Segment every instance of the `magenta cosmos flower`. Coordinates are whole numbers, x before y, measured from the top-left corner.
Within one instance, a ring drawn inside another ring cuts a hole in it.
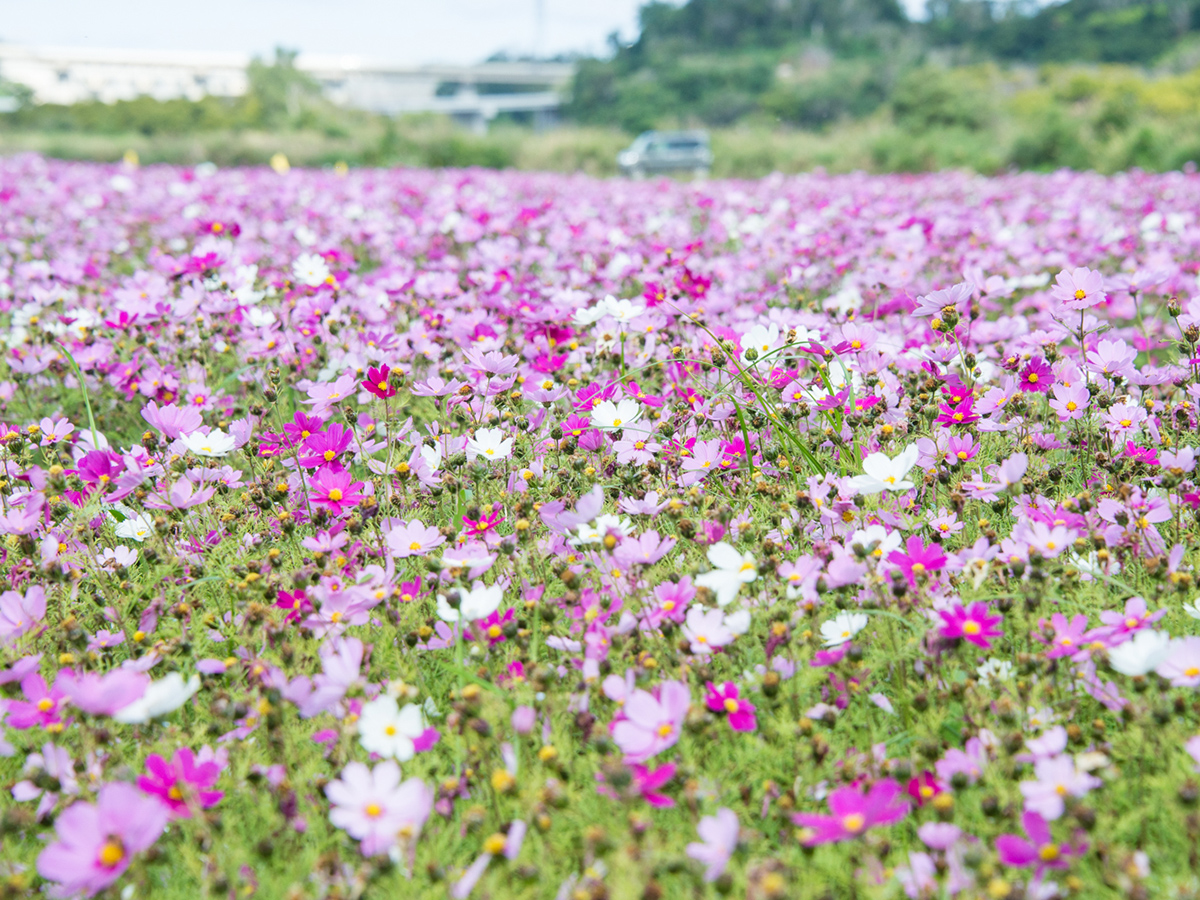
[[[390,369],[386,364],[376,368],[372,367],[368,369],[367,376],[361,384],[368,392],[381,399],[387,399],[397,394],[397,389],[389,383]]]
[[[334,470],[328,467],[321,467],[310,479],[309,484],[312,492],[308,498],[311,503],[326,508],[335,516],[340,516],[344,510],[355,505],[366,496],[359,491],[363,486],[362,482],[353,481],[351,474],[344,470]]]
[[[792,817],[795,824],[809,832],[802,840],[808,846],[854,839],[861,836],[871,827],[892,824],[904,818],[909,813],[909,805],[899,784],[890,778],[875,782],[865,795],[857,788],[848,786],[837,789],[829,795],[828,802],[832,815],[798,813]]]
[[[1051,391],[1055,380],[1051,367],[1042,359],[1034,356],[1028,363],[1021,373],[1019,387],[1022,392],[1038,392],[1045,393]]]
[[[635,690],[628,697],[623,707],[624,717],[612,726],[614,740],[625,755],[627,762],[639,763],[672,746],[678,741],[680,730],[690,704],[690,692],[685,682],[667,681],[660,686],[657,697],[643,690]]]
[[[727,714],[730,727],[736,731],[754,731],[756,727],[755,706],[745,699],[739,697],[739,688],[732,682],[726,682],[719,688],[710,681],[706,685],[708,691],[706,702],[709,709],[715,712]]]
[[[299,450],[299,463],[308,468],[327,466],[339,466],[338,457],[350,447],[354,437],[353,431],[337,423],[331,423],[326,431],[315,432],[305,439]]]
[[[104,785],[100,790],[97,803],[76,802],[59,817],[55,825],[57,840],[42,851],[37,860],[37,870],[42,877],[57,883],[56,894],[93,896],[113,884],[128,867],[134,855],[147,849],[157,840],[168,820],[168,810],[130,784],[114,782]]]
[[[904,551],[894,550],[887,559],[903,571],[911,587],[915,588],[919,577],[939,570],[947,563],[947,557],[942,553],[939,544],[926,545],[918,535],[911,535],[907,540]]]
[[[1001,863],[1007,866],[1023,868],[1035,865],[1038,874],[1047,868],[1063,869],[1068,867],[1070,857],[1080,855],[1086,851],[1086,845],[1077,848],[1067,844],[1055,844],[1048,823],[1038,812],[1026,811],[1021,820],[1029,840],[1010,834],[1001,835],[996,840],[996,849]]]
[[[990,648],[992,639],[1000,636],[1003,632],[998,626],[1003,617],[999,615],[989,615],[989,609],[984,602],[977,602],[966,608],[958,604],[952,610],[940,610],[939,614],[943,620],[943,624],[939,632],[940,636],[947,639],[964,639],[982,648]]]
[[[210,760],[198,764],[191,749],[186,747],[178,749],[170,763],[157,754],[149,756],[146,761],[147,775],[138,777],[138,787],[145,792],[154,796],[166,807],[173,817],[190,818],[193,808],[205,809],[213,806],[222,799],[224,792],[209,790],[216,782],[220,774],[220,766],[216,761]]]

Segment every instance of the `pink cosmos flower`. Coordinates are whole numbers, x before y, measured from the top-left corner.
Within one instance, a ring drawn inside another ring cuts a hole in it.
[[[113,884],[129,866],[134,855],[149,848],[160,836],[168,820],[168,810],[133,786],[119,781],[101,787],[96,805],[78,801],[60,815],[55,824],[57,840],[42,851],[37,858],[37,872],[49,881],[56,882],[55,893],[64,896],[80,895],[92,896]]]
[[[728,808],[720,808],[714,816],[702,817],[696,829],[702,841],[689,843],[686,848],[687,855],[707,866],[703,877],[707,883],[715,881],[724,871],[737,844],[739,832],[739,824],[736,814]]]
[[[856,839],[864,834],[870,827],[892,824],[904,818],[909,813],[909,805],[899,784],[891,779],[883,779],[873,784],[865,795],[857,787],[847,786],[833,791],[827,798],[832,815],[807,814],[803,813],[792,815],[793,823],[809,831],[804,840],[806,846]]]
[[[1062,816],[1065,809],[1064,797],[1068,796],[1081,797],[1102,784],[1099,778],[1077,770],[1073,758],[1064,755],[1056,757],[1040,759],[1035,762],[1035,780],[1020,782],[1019,787],[1025,799],[1025,809],[1038,813],[1046,819],[1053,820]]]
[[[709,709],[715,712],[727,714],[730,727],[735,731],[754,731],[756,727],[755,706],[739,696],[739,688],[732,682],[726,682],[719,688],[710,681],[706,683],[707,690],[706,703]]]
[[[1085,385],[1081,384],[1067,385],[1059,383],[1052,386],[1053,398],[1048,403],[1062,421],[1082,418],[1090,404],[1090,395]]]
[[[219,802],[224,795],[221,791],[207,790],[216,783],[221,771],[220,765],[212,759],[198,764],[191,748],[184,747],[177,750],[170,763],[157,754],[150,755],[146,760],[147,775],[138,776],[138,787],[143,791],[158,798],[174,818],[190,818],[194,809],[207,809]]]
[[[92,715],[111,715],[117,711],[142,698],[151,680],[146,674],[129,669],[119,668],[102,675],[89,672],[77,673],[69,669],[61,670],[56,680],[56,686],[61,688],[66,698],[77,708]]]
[[[1133,596],[1126,601],[1123,612],[1103,611],[1099,614],[1102,626],[1089,632],[1085,637],[1101,639],[1110,647],[1118,645],[1133,636],[1136,632],[1153,624],[1166,615],[1166,609],[1161,609],[1153,612],[1149,611],[1145,599],[1139,596]]]
[[[976,736],[966,742],[965,749],[952,748],[947,750],[943,758],[936,763],[935,767],[938,777],[949,784],[956,775],[964,775],[968,784],[974,784],[988,764],[988,754],[983,742]]]
[[[46,611],[46,599],[44,589],[39,585],[31,585],[23,595],[11,589],[0,594],[0,646],[11,643],[34,628],[44,618]]]
[[[36,727],[51,729],[62,725],[61,708],[66,697],[66,693],[58,683],[57,678],[53,688],[49,688],[41,675],[34,672],[21,679],[21,689],[27,699],[23,701],[8,701],[7,726],[20,730]]]
[[[142,417],[153,427],[162,433],[164,437],[173,440],[196,431],[204,424],[200,411],[192,407],[178,407],[172,403],[160,408],[152,399],[141,411]]]
[[[1107,376],[1119,376],[1129,379],[1135,374],[1137,350],[1122,340],[1113,340],[1103,339],[1098,341],[1094,349],[1088,351],[1086,359],[1087,368],[1094,372]]]
[[[968,312],[973,292],[973,286],[964,282],[943,290],[938,290],[917,299],[917,305],[911,314],[916,317],[939,316],[945,307],[954,307],[961,315]]]
[[[1171,640],[1169,656],[1156,668],[1157,675],[1169,679],[1173,687],[1200,687],[1200,636],[1189,636]]]
[[[1077,268],[1071,271],[1063,270],[1056,278],[1056,285],[1051,288],[1051,295],[1069,310],[1084,310],[1096,305],[1105,299],[1104,288],[1104,280],[1102,274],[1086,268]]]
[[[446,539],[436,527],[425,525],[419,518],[406,523],[402,523],[388,532],[387,537],[388,548],[394,558],[401,559],[413,556],[422,556],[444,543]]]
[[[966,608],[960,604],[949,610],[938,610],[944,623],[939,632],[940,636],[947,639],[956,639],[961,638],[985,649],[990,648],[992,640],[1003,634],[1002,630],[997,627],[1004,617],[997,615],[991,615],[986,603],[977,602]]]
[[[1047,653],[1047,658],[1052,659],[1060,657],[1073,655],[1083,649],[1082,645],[1087,627],[1087,614],[1078,614],[1068,621],[1062,613],[1056,613],[1051,617],[1050,624],[1053,633],[1049,640],[1051,648]],[[1039,620],[1039,627],[1046,628],[1045,620]]]
[[[683,487],[698,483],[713,472],[720,470],[720,464],[723,458],[723,443],[717,439],[710,441],[696,441],[690,455],[683,458],[681,467],[683,473],[680,478],[680,483]]]
[[[735,636],[732,630],[726,626],[725,615],[721,610],[697,606],[688,609],[686,621],[681,630],[682,637],[689,642],[691,652],[698,655],[708,654],[732,642]]]
[[[926,547],[919,535],[910,535],[906,542],[904,551],[896,550],[889,555],[888,560],[899,568],[905,575],[910,586],[916,589],[918,577],[940,570],[947,563],[947,558],[941,551],[940,545],[932,543]]]
[[[623,707],[624,718],[612,725],[613,738],[625,756],[627,762],[641,763],[678,742],[682,724],[690,704],[690,692],[686,683],[677,681],[666,681],[659,688],[657,697],[643,690],[634,690],[628,697]]]
[[[432,808],[434,796],[429,786],[415,777],[401,783],[399,765],[393,760],[387,760],[370,769],[361,762],[349,762],[342,771],[339,779],[326,784],[325,793],[331,802],[330,821],[359,841],[362,855],[371,856],[386,852],[399,842],[410,842],[416,839]]]

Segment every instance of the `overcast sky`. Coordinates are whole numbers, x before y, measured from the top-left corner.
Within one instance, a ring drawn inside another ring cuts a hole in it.
[[[0,40],[21,44],[168,50],[221,50],[268,54],[277,45],[318,53],[347,53],[388,62],[416,64],[434,62],[467,63],[481,60],[496,52],[554,54],[571,50],[604,54],[608,34],[618,30],[626,39],[636,37],[637,9],[643,0],[0,0]],[[902,0],[912,13],[920,13],[926,0]],[[538,29],[538,5],[543,9],[543,28]]]

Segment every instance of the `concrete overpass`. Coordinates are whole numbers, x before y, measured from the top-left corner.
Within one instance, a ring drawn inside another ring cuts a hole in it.
[[[540,125],[553,120],[574,69],[571,64],[527,62],[493,62],[470,66],[396,66],[349,56],[302,54],[297,58],[296,67],[314,77],[331,103],[391,115],[420,112],[444,113],[477,130],[502,113],[519,114]],[[196,100],[206,95],[231,97],[243,95],[248,87],[246,71],[251,59],[243,54],[211,52],[195,53],[23,46],[0,43],[0,78],[29,87],[36,103],[69,104],[92,100],[109,103],[145,95],[162,100],[181,98]]]

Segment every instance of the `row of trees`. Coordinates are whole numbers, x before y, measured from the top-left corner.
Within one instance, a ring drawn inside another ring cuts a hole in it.
[[[1046,6],[1032,0],[930,0],[926,22],[909,22],[897,0],[692,0],[681,6],[655,0],[641,8],[641,35],[629,46],[614,41],[611,59],[583,61],[579,69],[568,114],[577,121],[638,131],[671,119],[687,119],[720,126],[756,115],[803,127],[820,127],[842,118],[866,116],[891,100],[896,92],[910,91],[909,75],[934,55],[960,63],[1129,63],[1148,65],[1195,39],[1200,28],[1200,0],[1070,0]]]

